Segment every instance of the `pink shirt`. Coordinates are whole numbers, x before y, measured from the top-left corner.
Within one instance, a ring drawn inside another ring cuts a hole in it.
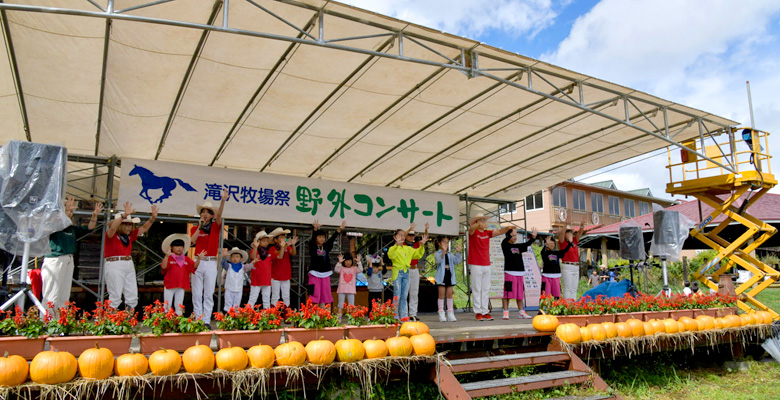
[[[361,271],[357,266],[348,268],[341,266],[339,270],[339,284],[337,289],[337,293],[354,294],[356,293],[356,284],[357,274]]]

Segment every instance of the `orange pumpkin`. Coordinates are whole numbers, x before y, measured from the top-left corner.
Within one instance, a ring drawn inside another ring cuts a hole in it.
[[[431,335],[427,333],[416,335],[411,337],[410,340],[412,344],[413,350],[413,355],[424,355],[429,356],[435,354],[435,341]]]
[[[679,322],[683,323],[683,327],[685,331],[697,331],[699,330],[699,326],[697,322],[697,321],[692,318],[684,316],[678,319],[678,323]]]
[[[390,356],[396,356],[407,357],[411,355],[413,351],[413,347],[411,342],[409,338],[405,336],[398,336],[386,339],[386,345]]]
[[[632,331],[632,335],[635,337],[639,337],[644,335],[645,333],[644,327],[644,323],[641,321],[637,319],[630,319],[626,322]]]
[[[160,376],[177,374],[180,371],[182,364],[181,356],[176,351],[169,349],[161,349],[151,354],[148,361],[152,374]]]
[[[321,339],[319,340],[310,341],[305,347],[308,361],[313,364],[318,365],[326,365],[332,363],[336,356],[336,350],[334,344],[328,340]]]
[[[731,314],[724,317],[724,318],[729,321],[729,326],[730,328],[734,328],[742,326],[742,321],[740,317],[736,315]]]
[[[740,314],[739,317],[741,321],[741,326],[746,326],[755,324],[755,319],[752,314],[748,314],[744,313],[746,314]]]
[[[78,365],[76,358],[70,352],[44,351],[37,354],[33,359],[29,368],[31,380],[36,383],[43,384],[54,384],[67,382],[71,380],[75,377],[77,371]]]
[[[96,342],[94,348],[90,348],[83,351],[77,360],[80,373],[82,377],[89,379],[106,379],[112,375],[114,364],[114,356],[110,349],[104,348],[100,348],[98,343]]]
[[[606,331],[602,325],[598,324],[591,324],[587,326],[587,329],[590,330],[591,336],[593,340],[598,341],[602,341],[607,339]]]
[[[13,355],[9,356],[7,350],[4,355],[0,360],[0,381],[0,386],[16,386],[24,383],[27,379],[29,368],[27,361],[19,355]]]
[[[240,347],[232,347],[229,341],[228,343],[228,347],[220,349],[215,356],[217,368],[228,371],[237,371],[245,369],[248,365],[249,361],[246,351]]]
[[[215,357],[212,349],[208,346],[199,344],[197,341],[196,345],[186,349],[182,356],[182,361],[185,371],[189,373],[202,374],[213,371],[215,366]]]
[[[410,337],[419,334],[425,333],[429,333],[429,328],[425,323],[417,321],[408,321],[404,322],[400,328],[399,333],[401,336],[405,336]]]
[[[365,357],[368,359],[382,358],[388,356],[388,349],[386,344],[384,340],[378,340],[375,338],[364,341],[363,344],[365,351]]]
[[[663,320],[659,320],[653,319],[655,320],[651,320],[654,327],[656,333],[665,333],[665,324]]]
[[[605,322],[600,324],[604,327],[605,330],[607,335],[607,338],[612,338],[617,337],[617,329],[614,323],[610,322]]]
[[[282,366],[300,366],[304,364],[306,360],[307,354],[303,345],[300,342],[294,341],[277,346],[274,350],[277,365]]]
[[[343,339],[338,341],[334,344],[336,351],[336,359],[341,362],[353,362],[362,360],[365,356],[365,350],[362,342],[357,339]]]
[[[563,324],[558,326],[555,333],[558,338],[567,343],[573,344],[580,343],[582,338],[579,327],[576,324],[570,323],[568,324]]]
[[[719,317],[718,318],[714,318],[714,325],[715,329],[722,329],[723,327],[723,319]]]
[[[697,321],[701,321],[703,325],[703,329],[701,330],[709,330],[714,329],[714,318],[710,316],[705,315],[701,315],[696,318]]]
[[[275,359],[275,354],[274,350],[271,346],[259,344],[260,345],[253,346],[247,350],[247,355],[249,359],[250,366],[256,368],[270,368],[273,366]]]
[[[584,327],[580,327],[581,341],[582,342],[584,342],[589,341],[593,339],[590,328]]]
[[[758,316],[759,318],[760,316],[760,322],[757,323],[766,324],[771,324],[773,321],[773,317],[771,313],[767,311],[758,311],[757,313],[756,311],[757,321],[759,320]]]
[[[619,322],[614,324],[617,332],[618,337],[632,337],[633,333],[630,326],[627,323],[623,322]]]
[[[128,354],[124,354],[116,358],[114,368],[115,375],[120,376],[138,376],[145,375],[148,370],[148,360],[143,354],[131,352]]]
[[[678,332],[679,330],[679,326],[677,323],[677,321],[671,318],[668,318],[663,321],[664,325],[664,329],[665,333],[669,334],[673,334]]]
[[[678,327],[678,332],[683,333],[681,332],[685,332],[685,327],[683,323],[679,321],[677,321]]]
[[[554,332],[559,324],[559,322],[556,316],[539,314],[532,319],[532,325],[535,330],[542,332]]]
[[[655,334],[657,332],[655,328],[655,324],[651,321],[647,321],[643,323],[645,335],[651,336]]]

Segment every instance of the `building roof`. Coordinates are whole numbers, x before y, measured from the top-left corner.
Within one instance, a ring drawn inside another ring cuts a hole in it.
[[[572,177],[670,145],[668,131],[678,141],[729,128],[734,121],[485,44],[328,0],[185,1],[9,0],[0,3],[6,40],[0,41],[0,53],[7,54],[0,63],[0,131],[5,139],[65,144],[71,154],[152,159],[392,187],[515,200]],[[81,183],[90,194],[89,179]]]
[[[591,186],[595,186],[609,189],[618,190],[616,186],[612,180],[605,180],[607,181],[603,181],[594,183],[590,183]]]
[[[652,193],[649,188],[643,188],[641,189],[627,190],[628,193],[640,195],[642,196],[653,197]]]

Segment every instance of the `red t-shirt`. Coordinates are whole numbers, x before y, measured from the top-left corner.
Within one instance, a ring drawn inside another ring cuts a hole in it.
[[[195,254],[199,254],[204,250],[206,250],[206,257],[217,257],[219,246],[219,235],[221,231],[221,224],[212,221],[210,233],[206,235],[202,230],[195,242]],[[190,236],[193,235],[198,227],[194,225],[190,232]]]
[[[493,236],[493,231],[475,230],[473,234],[469,235],[469,247],[467,263],[473,265],[487,266],[491,265],[489,253],[490,240]]]
[[[419,259],[414,259],[410,261],[410,266],[417,266],[419,261]],[[419,241],[415,241],[411,247],[412,247],[415,249],[416,249],[420,247],[420,243]],[[409,246],[409,244],[405,242],[404,243],[405,246]]]
[[[104,257],[130,256],[132,251],[132,243],[138,239],[138,229],[134,229],[129,235],[129,242],[126,247],[119,238],[119,233],[117,232],[110,238],[106,232],[104,252]]]
[[[280,281],[291,280],[291,260],[290,255],[291,247],[288,246],[282,259],[278,259],[279,249],[275,246],[269,246],[269,256],[272,261],[271,275],[274,280]]]
[[[185,255],[185,262],[183,266],[180,266],[176,261],[172,255],[168,259],[167,268],[162,269],[162,273],[164,276],[164,287],[167,289],[173,289],[177,288],[190,289],[190,274],[195,273],[194,261]]]
[[[251,271],[250,275],[251,281],[251,286],[271,286],[272,270],[272,261],[270,255],[264,259],[266,260],[257,260],[254,264],[255,268]]]
[[[567,251],[561,259],[562,262],[579,263],[578,239],[575,237],[573,239],[571,248]],[[560,249],[564,249],[568,245],[566,241],[562,240],[559,244]]]

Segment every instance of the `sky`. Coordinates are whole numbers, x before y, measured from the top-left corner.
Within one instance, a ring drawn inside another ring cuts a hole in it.
[[[777,154],[780,144],[780,0],[586,0],[341,0],[348,4],[483,42],[490,45],[540,60],[737,121],[744,127],[751,124],[746,81],[750,81],[756,129],[770,132],[770,154]],[[666,151],[659,151],[578,176],[575,180],[590,183],[612,179],[620,190],[628,190],[649,187],[655,197],[670,198],[664,189],[668,180]],[[771,191],[780,194],[780,187]]]

